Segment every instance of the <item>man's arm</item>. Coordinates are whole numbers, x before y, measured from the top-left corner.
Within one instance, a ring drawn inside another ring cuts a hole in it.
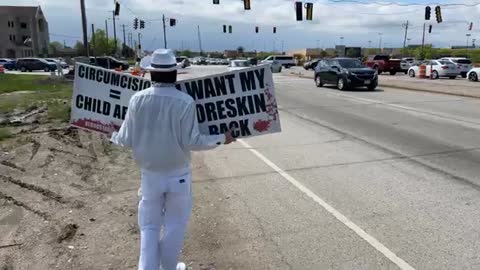
[[[115,144],[125,147],[127,147],[131,148],[132,146],[133,126],[134,115],[135,105],[133,101],[133,99],[131,99],[129,103],[129,106],[124,120],[118,132],[113,132],[110,141]]]
[[[194,102],[191,102],[181,118],[181,141],[183,146],[187,149],[193,151],[199,151],[212,149],[222,144],[228,144],[235,141],[230,131],[224,134],[216,135],[204,135],[200,133],[198,126],[198,122],[196,114],[196,107]]]

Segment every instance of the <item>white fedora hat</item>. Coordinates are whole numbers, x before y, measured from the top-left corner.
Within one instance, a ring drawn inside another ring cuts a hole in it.
[[[177,70],[181,65],[176,63],[176,58],[172,50],[168,49],[156,49],[151,56],[147,56],[141,59],[140,66],[143,70],[162,72],[167,72]]]

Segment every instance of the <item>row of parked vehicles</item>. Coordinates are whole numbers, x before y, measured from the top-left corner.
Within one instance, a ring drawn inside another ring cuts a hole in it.
[[[442,77],[447,77],[453,79],[457,78],[459,76],[474,81],[478,81],[480,74],[480,69],[474,68],[472,62],[468,58],[450,57],[446,57],[434,60],[428,60],[418,61],[413,58],[394,59],[385,55],[373,55],[368,57],[364,64],[365,66],[375,70],[379,74],[387,72],[391,75],[395,75],[397,73],[405,73],[412,77],[420,76],[420,66],[426,66],[426,76],[435,79]],[[311,69],[315,69],[316,65],[319,63],[320,59],[315,59],[305,63],[304,66],[305,70]]]
[[[30,72],[40,70],[47,72],[51,72],[56,70],[59,66],[64,69],[68,69],[69,65],[62,59],[48,58],[24,58],[14,59],[4,58],[0,58],[0,65],[6,69],[11,71],[14,70],[18,70],[24,72]]]

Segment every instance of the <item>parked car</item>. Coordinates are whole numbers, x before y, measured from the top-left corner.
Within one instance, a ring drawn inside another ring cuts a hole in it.
[[[128,70],[129,66],[129,65],[126,61],[122,61],[110,56],[106,56],[102,57],[90,57],[90,64],[94,65],[108,69],[115,69],[120,68],[123,70]]]
[[[459,70],[460,70],[460,74],[463,78],[467,78],[467,74],[472,67],[473,67],[472,63],[469,59],[465,58],[456,58],[447,57],[439,59],[441,60],[445,60],[450,62],[456,65]]]
[[[12,70],[17,70],[16,64],[16,60],[13,60],[9,61],[5,63],[1,64],[0,62],[0,65],[3,65],[4,68],[11,71]]]
[[[479,79],[480,72],[480,68],[472,68],[467,74],[467,78],[471,81],[478,81]]]
[[[246,68],[251,66],[251,65],[250,61],[246,60],[232,60],[229,65],[229,70],[236,70]]]
[[[308,61],[303,64],[304,69],[307,70],[311,69],[314,70],[316,66],[320,60],[321,59],[315,59]]]
[[[345,90],[352,87],[366,87],[370,90],[374,90],[378,84],[378,75],[375,69],[364,66],[359,60],[350,58],[335,58],[331,59],[324,59],[320,60],[315,69],[315,73],[314,77],[316,86],[321,87],[326,84],[335,84],[339,90]]]
[[[415,58],[402,58],[400,63],[400,67],[402,71],[406,74],[408,73],[408,69],[412,66],[415,65],[416,61]]]
[[[419,75],[419,65],[426,65],[426,76],[428,77],[432,76],[433,79],[437,79],[441,77],[448,77],[451,79],[455,79],[460,73],[460,72],[456,65],[446,60],[425,60],[421,64],[410,67],[407,74],[411,77],[415,77]]]
[[[394,75],[398,72],[402,71],[400,64],[401,60],[397,59],[391,59],[390,56],[386,55],[370,55],[372,56],[368,56],[367,60],[365,63],[366,66],[374,69],[377,70],[377,73],[380,74],[383,72],[388,72],[391,74],[389,75]]]
[[[206,65],[207,63],[206,59],[203,57],[195,57],[193,61],[193,64],[198,65]]]
[[[278,61],[281,65],[287,68],[289,68],[296,65],[295,58],[294,60],[293,56],[281,55],[271,55],[260,62],[263,63],[270,63],[270,64],[274,61]]]
[[[281,63],[280,63],[277,61],[273,61],[271,65],[271,69],[272,73],[280,73],[282,71],[282,67]]]
[[[12,59],[6,58],[0,58],[0,65],[3,65],[8,62],[12,61]]]
[[[17,59],[16,65],[17,69],[23,72],[37,70],[43,70],[47,72],[55,71],[57,68],[56,64],[47,62],[46,60],[38,58],[20,58],[22,59]]]
[[[176,61],[181,64],[181,68],[185,68],[191,65],[189,59],[187,57],[183,56],[178,56],[180,57],[176,57]]]
[[[66,69],[69,68],[69,65],[65,62],[58,59],[50,58],[45,58],[46,61],[52,63],[56,64],[58,61],[62,67],[62,68]]]

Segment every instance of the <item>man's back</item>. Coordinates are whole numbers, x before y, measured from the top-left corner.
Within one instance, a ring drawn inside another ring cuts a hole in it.
[[[143,169],[157,172],[167,175],[178,175],[190,170],[190,151],[211,149],[224,141],[224,135],[210,136],[204,136],[199,133],[195,112],[196,108],[193,99],[186,94],[178,90],[173,86],[161,87],[155,86],[135,94],[130,101],[129,108],[124,124],[118,134],[118,143],[132,148],[136,163]]]

